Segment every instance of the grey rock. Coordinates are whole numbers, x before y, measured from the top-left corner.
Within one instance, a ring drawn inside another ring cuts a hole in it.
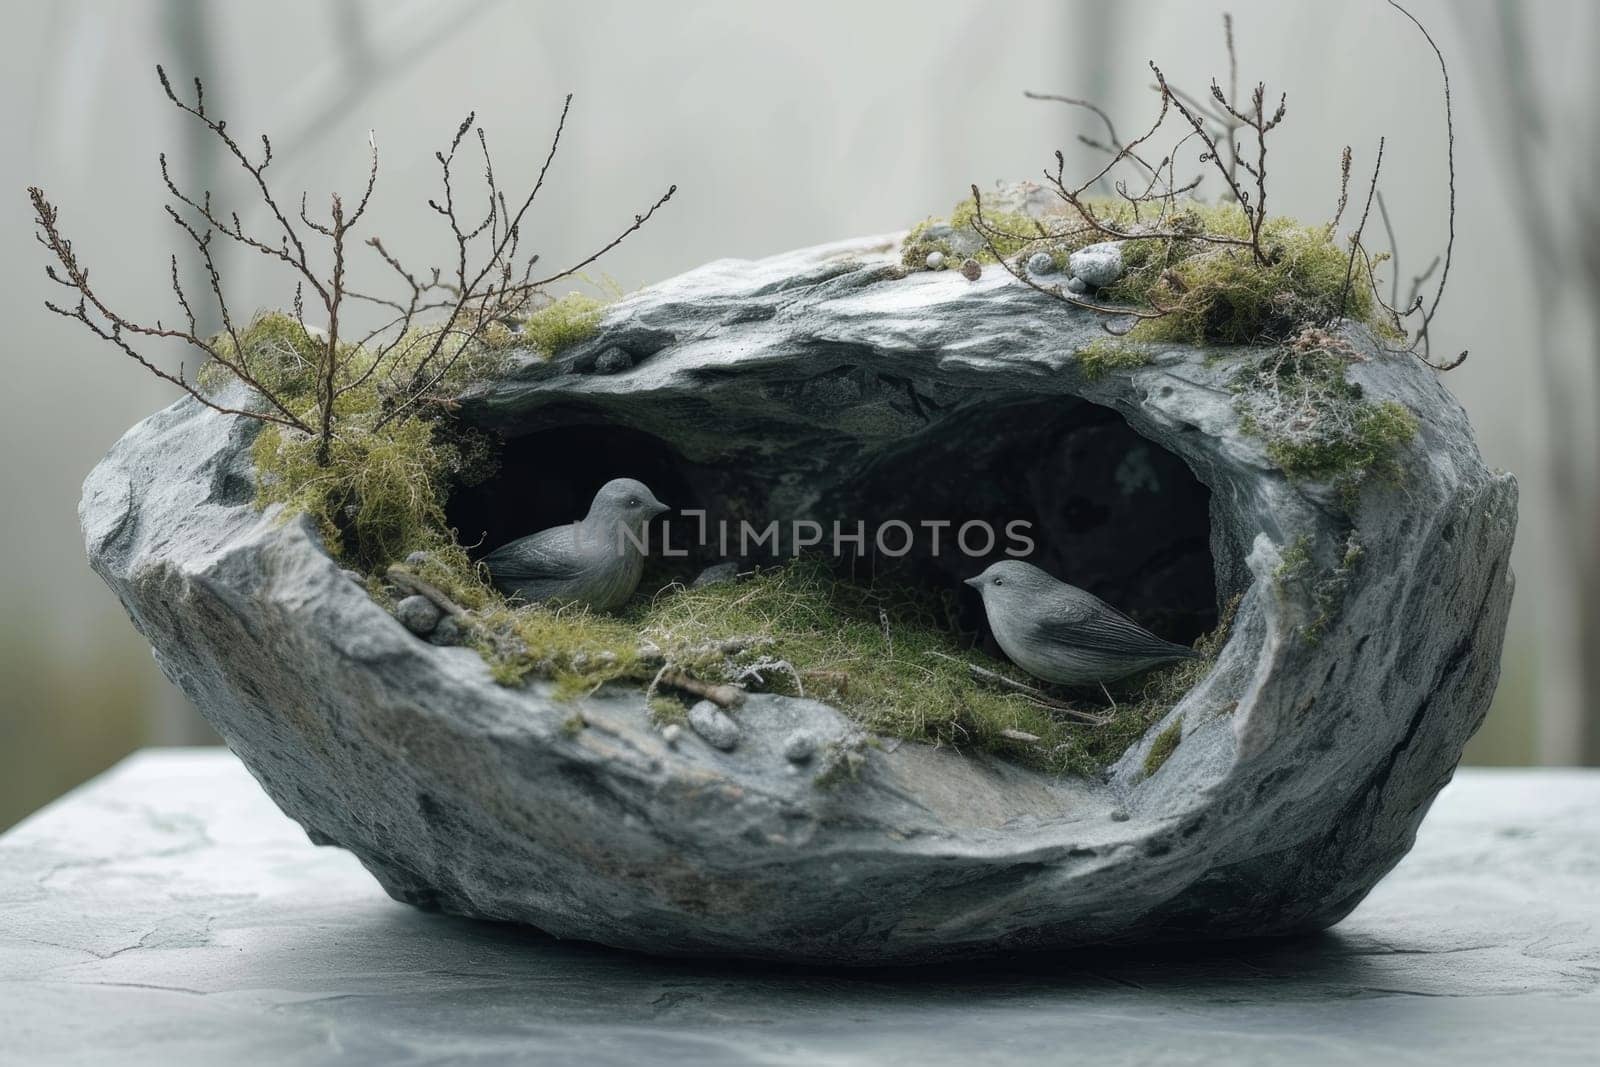
[[[708,566],[692,581],[690,588],[695,589],[734,581],[737,577],[739,568],[736,562],[729,561]]]
[[[675,723],[670,723],[661,728],[661,735],[663,740],[667,745],[675,747],[681,738],[682,734],[682,730],[681,726]]]
[[[935,251],[929,253],[926,258],[925,263],[926,267],[930,270],[939,270],[945,265],[946,257],[943,252]]]
[[[359,585],[365,586],[366,578],[360,571],[352,569],[345,569],[340,572],[348,579]]]
[[[783,759],[783,740],[802,727],[830,741],[851,736],[852,722],[822,701],[753,693],[738,715],[738,749],[663,745],[638,686],[608,686],[578,701],[556,702],[549,682],[502,688],[473,650],[419,643],[328,558],[311,522],[261,512],[229,486],[252,481],[253,425],[185,399],[137,424],[89,475],[79,510],[90,559],[154,647],[160,668],[199,707],[273,800],[316,840],[348,848],[395,899],[641,951],[862,964],[923,962],[1085,944],[1299,934],[1337,923],[1401,857],[1491,701],[1512,584],[1507,564],[1515,523],[1515,481],[1485,469],[1460,406],[1418,361],[1388,357],[1361,331],[1351,375],[1369,398],[1406,404],[1424,427],[1403,458],[1404,482],[1369,487],[1347,517],[1332,486],[1289,481],[1241,427],[1229,383],[1251,353],[1165,345],[1149,364],[1090,380],[1073,355],[1105,332],[1101,315],[1060,305],[998,271],[975,287],[926,276],[891,280],[899,247],[882,239],[846,242],[755,261],[722,260],[631,295],[613,307],[597,339],[463,396],[460,417],[510,436],[569,434],[572,415],[653,435],[713,512],[735,500],[755,515],[853,518],[870,498],[890,514],[930,515],[955,505],[992,515],[1039,515],[1037,562],[1140,616],[1169,639],[1198,632],[1223,600],[1242,596],[1232,636],[1207,677],[1100,779],[1051,778],[1010,763],[910,742],[865,748],[858,778],[820,789]],[[1282,549],[1302,538],[1331,567],[1353,525],[1366,551],[1317,643],[1299,634],[1319,610],[1311,591],[1274,580]],[[624,342],[649,356],[620,383],[568,370],[585,355]],[[915,562],[920,581],[953,589],[972,571],[950,556]],[[1183,739],[1157,776],[1140,767],[1155,737],[1182,716]],[[1151,476],[1119,483],[1113,472],[1140,450]],[[853,382],[826,405],[805,387],[814,380]],[[590,727],[570,736],[562,727],[577,711]]]
[[[1115,283],[1122,275],[1125,268],[1120,242],[1103,242],[1087,246],[1069,255],[1069,268],[1072,274],[1091,288],[1101,288]]]
[[[792,732],[784,739],[783,750],[785,758],[794,763],[803,763],[809,761],[815,754],[819,746],[819,740],[816,734],[810,730],[800,729]]]
[[[405,557],[405,563],[413,567],[425,565],[429,559],[429,555],[426,551],[418,550],[410,553]]]
[[[690,726],[701,738],[714,747],[727,751],[734,749],[739,743],[741,731],[739,725],[715,704],[708,700],[701,700],[689,709],[688,720]]]
[[[1055,273],[1055,262],[1049,253],[1041,251],[1033,254],[1027,259],[1027,270],[1030,275],[1039,276]]]
[[[1085,293],[1088,289],[1088,285],[1082,278],[1076,277],[1071,277],[1066,283],[1066,289],[1075,293]]]
[[[618,346],[612,346],[601,352],[595,360],[594,369],[595,373],[605,375],[620,373],[633,367],[634,361],[628,351]]]
[[[962,262],[960,269],[961,274],[969,281],[974,281],[978,280],[982,273],[982,266],[977,259],[969,257]]]
[[[442,646],[451,646],[463,644],[466,638],[466,631],[454,616],[445,615],[441,617],[428,636],[430,641],[434,644]]]
[[[411,632],[423,636],[430,634],[439,622],[442,614],[438,607],[425,597],[420,595],[411,595],[402,599],[396,604],[395,617]]]

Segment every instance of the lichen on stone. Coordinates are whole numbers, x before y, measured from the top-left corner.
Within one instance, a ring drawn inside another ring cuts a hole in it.
[[[1262,440],[1269,458],[1294,480],[1332,484],[1346,510],[1355,510],[1361,491],[1370,480],[1397,483],[1405,472],[1398,455],[1419,433],[1417,417],[1396,400],[1371,401],[1349,377],[1349,366],[1358,356],[1350,345],[1309,330],[1294,342],[1255,358],[1232,380],[1242,430]]]

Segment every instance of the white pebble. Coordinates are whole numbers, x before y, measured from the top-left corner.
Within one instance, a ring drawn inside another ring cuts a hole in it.
[[[943,267],[946,258],[943,252],[935,251],[928,254],[925,260],[926,266],[929,270],[937,270]]]

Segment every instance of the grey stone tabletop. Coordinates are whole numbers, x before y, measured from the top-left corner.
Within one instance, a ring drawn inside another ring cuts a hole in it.
[[[349,853],[316,847],[274,807],[232,755],[220,750],[151,750],[135,756],[0,836],[0,1063],[564,1062],[607,1063],[1096,1063],[1595,1063],[1600,1049],[1600,771],[1461,771],[1440,796],[1412,852],[1345,923],[1315,939],[1160,950],[1105,950],[946,968],[834,971],[664,961],[550,938],[531,930],[431,915],[389,900]]]

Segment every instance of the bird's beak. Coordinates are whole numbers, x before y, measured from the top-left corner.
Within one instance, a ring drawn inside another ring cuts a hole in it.
[[[981,583],[981,576],[973,576],[963,581],[963,584],[977,589]]]
[[[672,510],[670,506],[658,501],[656,501],[652,511],[652,516],[656,516]]]

